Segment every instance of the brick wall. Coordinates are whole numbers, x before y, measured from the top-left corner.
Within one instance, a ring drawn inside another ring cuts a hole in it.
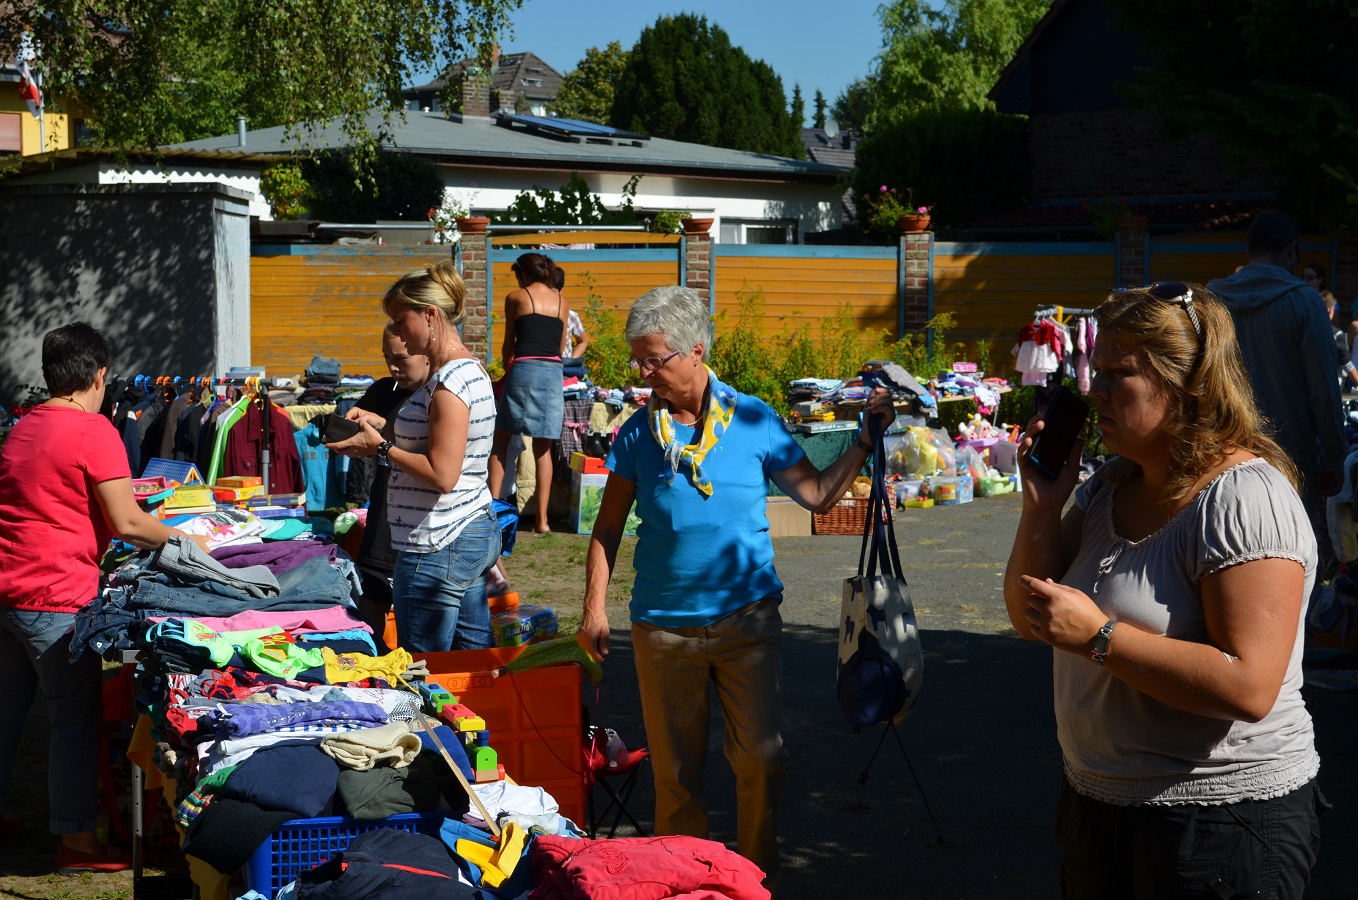
[[[487,247],[488,233],[463,233],[460,238],[462,251],[462,276],[467,288],[465,316],[463,323],[463,341],[473,354],[485,358],[487,349],[486,330],[488,304],[487,287]]]
[[[934,232],[917,232],[903,235],[905,268],[905,326],[907,332],[919,331],[926,326],[929,318],[929,266],[930,246],[934,239]]]
[[[702,299],[710,304],[711,300],[710,292],[712,259],[711,250],[711,238],[709,234],[686,234],[686,260],[687,286],[695,290]]]
[[[1029,144],[1032,198],[1037,203],[1061,200],[1083,200],[1095,204],[1100,198],[1253,195],[1276,192],[1284,181],[1255,164],[1238,164],[1229,158],[1224,143],[1203,135],[1179,141],[1165,136],[1155,116],[1139,110],[1118,109],[1082,112],[1034,115],[1029,124]]]
[[[1124,216],[1116,222],[1116,238],[1120,247],[1119,286],[1133,286],[1146,284],[1148,280],[1147,260],[1145,250],[1145,235],[1148,219],[1144,216]]]

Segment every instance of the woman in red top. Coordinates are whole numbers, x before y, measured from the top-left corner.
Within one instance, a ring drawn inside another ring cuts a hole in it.
[[[63,872],[124,869],[128,865],[100,846],[96,836],[98,727],[101,719],[101,665],[98,657],[87,653],[76,664],[69,663],[69,635],[77,612],[98,595],[99,561],[112,535],[143,548],[159,548],[175,531],[142,510],[134,499],[128,462],[119,434],[99,413],[111,354],[103,336],[89,324],[77,323],[48,332],[42,345],[42,369],[51,397],[16,423],[0,451],[0,628],[0,776],[0,810],[7,796],[24,722],[36,691],[47,705],[50,725],[48,781],[52,832],[61,836],[56,865]],[[0,814],[0,835],[16,832],[24,824],[17,815]],[[205,538],[193,539],[206,551]]]

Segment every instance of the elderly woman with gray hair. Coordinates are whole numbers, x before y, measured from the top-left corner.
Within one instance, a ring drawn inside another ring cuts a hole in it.
[[[784,777],[781,730],[780,583],[764,504],[769,479],[803,507],[825,513],[842,497],[872,451],[872,436],[863,430],[846,452],[823,471],[814,468],[771,407],[722,383],[706,363],[713,334],[707,304],[687,287],[659,287],[639,298],[630,310],[625,335],[636,368],[654,393],[646,409],[623,424],[608,458],[609,475],[588,551],[581,642],[599,657],[607,656],[609,633],[605,597],[627,516],[635,500],[640,521],[630,613],[632,643],[656,788],[656,833],[708,837],[703,780],[710,722],[709,693],[714,686],[726,720],[725,751],[737,781],[737,851],[765,870],[767,887],[775,889],[779,864],[775,820]],[[883,432],[896,415],[887,391],[876,389],[866,411],[879,417]]]

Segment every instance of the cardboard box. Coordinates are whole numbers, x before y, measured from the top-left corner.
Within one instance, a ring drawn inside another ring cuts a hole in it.
[[[220,483],[212,488],[212,494],[215,500],[226,503],[231,503],[257,496],[261,496],[266,492],[262,483],[257,485],[237,487],[223,486]]]
[[[776,537],[810,536],[812,532],[812,513],[788,497],[767,497],[766,513],[769,523],[769,536]]]
[[[528,604],[522,604],[491,615],[491,629],[494,645],[498,647],[510,647],[556,638],[558,629],[558,622],[554,609]]]
[[[586,474],[573,470],[571,478],[570,509],[570,521],[572,529],[579,534],[591,534],[601,505],[607,474]],[[634,504],[628,515],[623,534],[634,535],[640,522]]]
[[[584,474],[601,474],[606,475],[609,471],[605,465],[605,460],[597,457],[591,457],[577,451],[572,453],[570,464],[572,471]]]
[[[930,495],[938,506],[958,505],[972,502],[974,497],[974,486],[969,475],[943,476],[929,479]]]
[[[228,476],[224,477],[219,477],[213,487],[225,489],[243,489],[263,486],[263,481],[261,477],[249,476]]]

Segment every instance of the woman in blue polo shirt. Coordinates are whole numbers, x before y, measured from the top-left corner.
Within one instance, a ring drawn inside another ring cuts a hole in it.
[[[708,690],[714,685],[727,723],[726,750],[737,780],[738,851],[763,869],[769,889],[776,886],[778,867],[776,813],[784,778],[781,731],[781,583],[776,573],[765,505],[769,478],[802,506],[825,513],[841,498],[873,449],[865,433],[823,472],[814,467],[767,403],[724,385],[706,364],[712,331],[707,305],[687,287],[660,287],[641,297],[630,310],[625,336],[632,352],[631,366],[639,370],[654,393],[647,407],[623,424],[607,461],[610,471],[588,552],[582,642],[599,657],[607,656],[609,629],[604,598],[629,510],[635,500],[640,520],[631,605],[632,643],[655,782],[657,834],[708,837],[708,817],[701,801],[710,716]],[[887,426],[895,417],[887,391],[876,389],[867,406]]]

